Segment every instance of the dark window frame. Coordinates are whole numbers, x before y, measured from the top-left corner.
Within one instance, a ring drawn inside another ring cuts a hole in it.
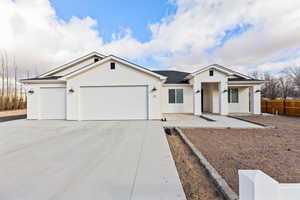
[[[184,102],[184,92],[183,88],[171,88],[173,89],[168,89],[168,103],[171,104],[183,104]]]
[[[239,103],[239,88],[229,88],[228,91],[228,103]],[[233,93],[236,92],[236,99],[233,99]]]
[[[214,70],[209,70],[209,76],[214,76]]]

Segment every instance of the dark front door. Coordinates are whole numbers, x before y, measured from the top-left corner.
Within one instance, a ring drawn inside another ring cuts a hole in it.
[[[204,101],[204,99],[203,92],[204,94],[203,89],[201,89],[201,110],[203,113],[204,109],[204,103],[203,105]]]

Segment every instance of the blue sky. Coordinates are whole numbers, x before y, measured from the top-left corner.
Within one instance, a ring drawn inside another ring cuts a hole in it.
[[[98,26],[97,27],[106,44],[111,41],[113,33],[122,33],[123,29],[129,28],[131,29],[133,37],[141,42],[145,42],[151,40],[151,32],[148,27],[148,25],[158,22],[164,17],[172,15],[176,12],[176,8],[175,4],[170,3],[166,0],[151,0],[147,1],[139,0],[132,0],[128,1],[120,0],[84,0],[86,1],[78,0],[51,0],[51,4],[55,9],[58,16],[68,22],[72,16],[76,16],[82,18],[89,16],[98,21]]]
[[[9,52],[23,68],[31,70],[38,66],[40,71],[45,71],[93,51],[98,51],[104,54],[113,54],[152,69],[173,69],[191,72],[205,66],[215,63],[246,73],[252,70],[279,72],[286,67],[300,65],[300,14],[299,10],[300,1],[290,0],[281,1],[275,0],[253,0],[249,1],[207,0],[132,0],[128,1],[118,0],[0,0],[1,48]],[[113,39],[112,34],[117,35]],[[126,30],[130,30],[130,35]]]

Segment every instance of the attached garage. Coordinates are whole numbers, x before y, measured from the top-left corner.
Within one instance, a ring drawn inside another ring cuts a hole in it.
[[[81,61],[77,61],[70,65],[66,65],[48,72],[40,77],[31,79],[27,79],[23,81],[27,86],[27,106],[28,108],[27,119],[55,119],[80,120],[157,120],[162,118],[161,105],[161,89],[166,77],[126,61],[113,56],[108,56],[102,59],[92,57],[83,62],[87,65],[82,66]],[[92,55],[96,57],[101,55]]]
[[[106,87],[80,87],[80,112],[81,120],[144,120],[148,119],[148,103],[147,86],[112,86]]]
[[[66,88],[64,87],[41,87],[40,90],[40,114],[39,118],[42,119],[66,119]]]

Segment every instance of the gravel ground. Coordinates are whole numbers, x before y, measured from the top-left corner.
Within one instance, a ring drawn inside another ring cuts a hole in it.
[[[0,117],[12,116],[19,115],[25,115],[26,113],[26,109],[21,109],[23,110],[16,110],[4,111],[0,111]]]
[[[187,136],[202,153],[206,156],[208,160],[225,179],[234,191],[238,193],[238,169],[260,169],[277,180],[282,183],[300,183],[300,117],[270,116],[243,116],[241,117],[247,120],[252,120],[259,123],[276,126],[276,129],[182,129]]]
[[[167,136],[171,151],[176,164],[177,170],[179,174],[187,199],[188,200],[223,200],[222,196],[218,193],[216,188],[207,175],[205,169],[200,166],[197,160],[186,145],[182,141],[179,136],[176,134],[171,136]]]

